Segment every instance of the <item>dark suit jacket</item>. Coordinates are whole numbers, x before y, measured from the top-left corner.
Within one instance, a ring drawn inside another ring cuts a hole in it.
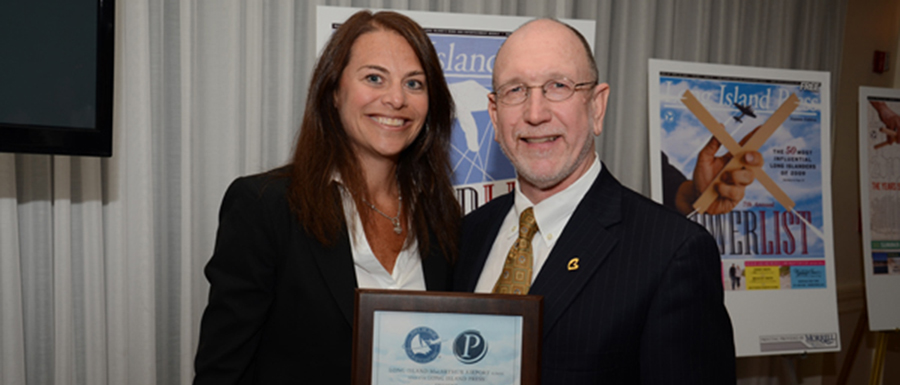
[[[354,293],[357,284],[349,240],[346,231],[334,247],[325,247],[305,232],[290,210],[286,199],[287,179],[264,174],[236,179],[228,189],[222,203],[214,253],[205,270],[210,286],[209,302],[202,318],[199,346],[195,362],[195,384],[345,384],[350,382]],[[443,255],[433,247],[431,255],[422,262],[428,290],[449,290],[451,269]]]
[[[604,168],[574,213],[531,286],[529,294],[544,296],[544,305],[541,371],[543,384],[718,384],[735,384],[735,361],[732,326],[723,302],[720,255],[715,241],[704,228],[623,186]],[[459,259],[454,280],[456,290],[473,291],[502,221],[513,204],[513,194],[507,194],[492,201],[470,214],[464,219]],[[572,258],[579,258],[577,270],[569,271],[566,266]]]

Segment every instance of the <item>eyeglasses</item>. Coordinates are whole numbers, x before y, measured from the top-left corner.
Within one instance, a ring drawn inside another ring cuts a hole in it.
[[[530,94],[531,88],[540,88],[544,97],[551,101],[557,102],[566,100],[572,96],[575,91],[596,85],[597,81],[593,81],[580,83],[576,83],[564,78],[562,79],[554,79],[547,82],[540,86],[529,86],[522,83],[514,83],[503,85],[497,91],[492,92],[500,103],[507,105],[517,105],[526,101]]]

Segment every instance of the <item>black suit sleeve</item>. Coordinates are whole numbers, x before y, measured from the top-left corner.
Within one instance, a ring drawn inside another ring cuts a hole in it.
[[[261,197],[260,188],[247,179],[237,179],[228,189],[223,200],[219,216],[219,224],[213,256],[205,268],[205,273],[210,284],[209,301],[202,318],[198,350],[195,361],[196,376],[193,384],[228,384],[249,383],[255,375],[248,372],[260,339],[261,330],[274,297],[276,254],[272,215],[275,208],[267,206]]]
[[[687,179],[680,171],[670,164],[667,154],[661,151],[661,166],[663,182],[663,205],[677,211],[675,199],[679,188]]]
[[[735,384],[735,366],[733,332],[728,314],[723,304],[724,298],[722,283],[717,277],[721,277],[721,265],[718,248],[712,237],[704,232],[688,238],[678,249],[666,270],[650,306],[641,340],[640,356],[641,384],[681,384],[690,385],[713,384]]]

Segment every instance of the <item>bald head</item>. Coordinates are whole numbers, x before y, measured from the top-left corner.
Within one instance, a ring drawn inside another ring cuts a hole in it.
[[[577,63],[581,66],[580,70],[587,70],[591,79],[598,80],[598,73],[596,63],[588,43],[582,34],[568,24],[552,19],[543,18],[530,21],[524,24],[514,31],[501,46],[496,57],[492,79],[494,90],[506,82],[498,81],[498,72],[510,61],[529,60],[518,48],[523,47],[529,47],[535,50],[561,48],[571,55],[580,59]],[[560,60],[564,60],[561,56]]]
[[[534,205],[565,189],[588,171],[596,158],[593,138],[601,133],[609,92],[608,84],[597,82],[597,74],[589,49],[577,32],[559,21],[540,19],[525,24],[509,36],[496,56],[493,73],[494,90],[502,90],[503,96],[493,93],[488,95],[488,111],[494,126],[495,139],[516,170],[521,191]],[[524,97],[513,101],[507,97],[512,89],[523,93]]]

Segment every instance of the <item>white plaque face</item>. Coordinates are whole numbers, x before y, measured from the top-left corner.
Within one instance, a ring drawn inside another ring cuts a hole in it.
[[[383,311],[375,311],[374,316],[374,328],[372,350],[372,384],[443,384],[521,384],[520,374],[522,351],[522,316],[471,314]]]

